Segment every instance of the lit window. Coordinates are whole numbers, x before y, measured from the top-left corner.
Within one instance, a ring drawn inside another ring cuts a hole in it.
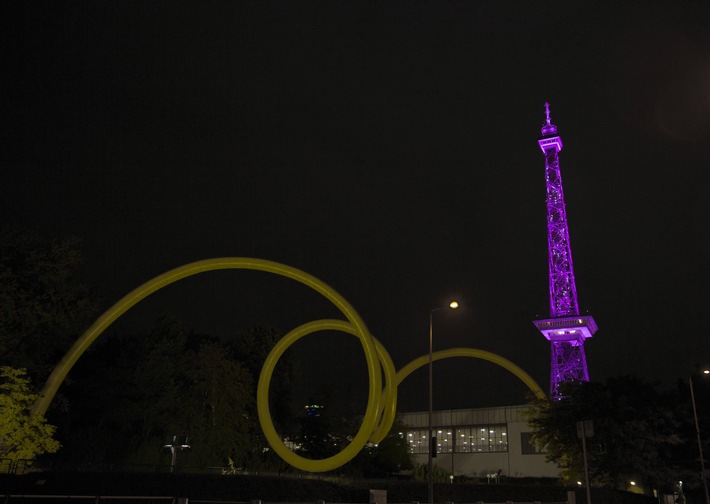
[[[508,452],[506,425],[502,424],[495,425],[481,425],[461,426],[451,430],[435,430],[439,435],[437,439],[437,446],[440,453],[475,453],[498,452]],[[428,429],[407,431],[407,439],[411,452],[415,454],[426,454],[428,450]],[[481,433],[476,436],[476,432]]]

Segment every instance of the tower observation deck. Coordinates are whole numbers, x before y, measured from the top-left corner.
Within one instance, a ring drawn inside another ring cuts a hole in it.
[[[559,153],[564,146],[555,126],[551,123],[549,103],[546,103],[546,121],[542,128],[538,143],[545,157],[546,202],[547,206],[548,248],[550,307],[550,318],[533,321],[534,325],[551,342],[550,397],[557,400],[562,397],[559,388],[562,383],[573,381],[589,381],[588,371],[583,343],[597,331],[596,323],[591,316],[579,314],[569,235],[559,162]]]

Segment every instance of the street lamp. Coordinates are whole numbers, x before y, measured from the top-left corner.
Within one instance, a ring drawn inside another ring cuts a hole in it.
[[[437,449],[436,443],[436,439],[433,435],[433,426],[432,422],[433,418],[433,365],[433,316],[434,312],[447,307],[442,306],[430,310],[429,331],[429,350],[428,373],[429,402],[428,407],[428,437],[429,441],[428,460],[428,503],[433,504],[433,458],[434,454]],[[459,307],[458,302],[452,301],[447,308],[455,309]]]
[[[706,504],[710,504],[710,498],[707,481],[705,474],[705,466],[698,419],[695,398],[692,376],[691,374],[689,377],[689,385],[691,397],[691,401],[696,432],[699,452],[701,471],[701,478],[703,485]],[[710,369],[706,369],[701,372],[706,375],[710,375]]]
[[[166,443],[163,448],[169,448],[171,452],[171,467],[170,471],[174,473],[176,465],[177,453],[179,451],[185,450],[190,448],[188,436],[175,436],[177,435],[167,438]]]

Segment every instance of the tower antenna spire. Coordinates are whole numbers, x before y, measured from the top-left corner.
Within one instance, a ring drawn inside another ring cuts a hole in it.
[[[545,102],[545,106],[546,122],[543,126],[541,132],[542,136],[548,136],[557,134],[557,129],[555,125],[551,123],[550,112],[550,106],[549,102]],[[560,145],[560,149],[557,151],[561,150],[561,142]]]
[[[551,123],[549,103],[545,103],[546,122],[541,129],[542,136],[537,141],[545,157],[546,198],[547,208],[549,285],[550,301],[550,319],[532,321],[535,325],[551,343],[551,365],[550,392],[553,399],[561,399],[563,395],[560,390],[560,385],[566,382],[590,380],[584,350],[584,341],[597,331],[596,323],[590,315],[580,316],[579,312],[566,213],[558,154],[562,149],[563,145],[556,126]]]

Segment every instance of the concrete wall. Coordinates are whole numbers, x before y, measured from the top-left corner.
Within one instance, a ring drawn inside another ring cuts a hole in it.
[[[546,461],[544,454],[523,454],[521,434],[530,430],[524,415],[526,406],[507,406],[509,407],[438,411],[433,414],[434,427],[455,427],[484,424],[507,424],[508,452],[466,453],[440,453],[434,460],[434,464],[451,473],[452,469],[455,476],[462,475],[487,479],[487,475],[495,473],[500,469],[503,476],[518,477],[558,477],[560,472],[557,466]],[[423,412],[399,414],[399,420],[406,426],[415,429],[427,428],[428,424],[428,412]],[[415,462],[426,465],[428,457],[426,453],[414,455]]]

